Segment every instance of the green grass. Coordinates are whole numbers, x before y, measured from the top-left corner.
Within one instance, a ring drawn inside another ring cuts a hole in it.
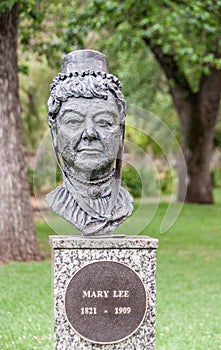
[[[159,234],[159,228],[167,208],[167,203],[161,203],[156,214],[148,227],[144,228],[142,234],[148,235],[159,238],[160,242],[157,257],[157,350],[221,350],[221,192],[217,190],[216,195],[218,203],[212,206],[185,205],[177,221],[167,233]],[[0,267],[0,282],[1,286],[0,305],[0,350],[53,350],[53,325],[52,304],[53,300],[51,283],[52,275],[51,265],[49,260],[50,250],[48,243],[48,235],[53,234],[53,230],[47,226],[43,220],[38,218],[36,222],[38,233],[38,237],[41,249],[44,253],[46,260],[42,262],[22,263],[12,263]],[[139,215],[135,216],[129,226],[125,223],[118,231],[132,234],[136,231],[138,223],[143,220],[153,208],[154,204],[144,203],[140,209]],[[62,234],[62,224],[59,229]]]
[[[3,350],[52,350],[53,326],[53,319],[52,304],[53,300],[51,282],[51,267],[49,261],[44,262],[20,263],[13,263],[6,265],[0,266],[0,283],[1,287],[0,304],[0,349]]]

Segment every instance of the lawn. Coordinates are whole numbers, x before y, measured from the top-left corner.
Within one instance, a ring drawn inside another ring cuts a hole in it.
[[[168,205],[162,202],[149,226],[143,229],[142,234],[148,235],[159,238],[160,242],[157,258],[157,350],[221,350],[221,197],[217,191],[217,204],[212,206],[185,205],[177,221],[167,233],[159,234],[159,228]],[[0,281],[1,285],[0,306],[0,350],[53,350],[53,333],[52,288],[51,284],[52,272],[50,261],[50,249],[48,243],[48,235],[53,234],[53,230],[41,218],[37,217],[36,222],[39,244],[45,256],[45,260],[41,262],[23,263],[12,263],[0,267]],[[149,203],[143,203],[138,213],[130,223],[129,227],[125,224],[120,228],[119,232],[126,230],[129,235],[137,230],[137,226],[154,208],[155,204]],[[175,208],[177,204],[173,204]]]

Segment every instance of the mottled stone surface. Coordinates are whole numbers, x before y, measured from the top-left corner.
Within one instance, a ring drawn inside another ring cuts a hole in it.
[[[108,249],[112,248],[121,249],[125,248],[127,249],[140,248],[140,249],[157,248],[158,246],[158,240],[148,236],[120,236],[118,235],[110,237],[98,237],[88,238],[90,237],[85,238],[80,235],[72,236],[71,237],[66,235],[67,236],[50,236],[50,243],[53,249],[72,249],[70,248],[79,249]]]
[[[54,276],[54,301],[55,323],[55,350],[155,350],[156,294],[156,250],[158,241],[149,237],[127,237],[103,239],[101,238],[87,239],[79,237],[67,236],[52,236],[50,240],[53,250]],[[136,272],[144,284],[146,290],[148,301],[147,311],[143,322],[136,332],[127,339],[115,344],[94,344],[84,340],[74,332],[69,323],[65,314],[65,309],[64,302],[67,287],[73,275],[83,267],[94,262],[103,260],[119,262],[125,264]]]

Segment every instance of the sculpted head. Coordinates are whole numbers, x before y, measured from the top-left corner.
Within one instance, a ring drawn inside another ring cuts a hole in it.
[[[48,103],[48,118],[54,148],[63,178],[63,183],[46,196],[46,200],[54,211],[72,224],[85,235],[109,235],[131,214],[133,209],[131,196],[121,185],[121,169],[124,138],[124,125],[126,113],[126,105],[121,90],[121,84],[117,78],[108,73],[107,60],[103,54],[90,50],[80,50],[71,53],[64,57],[62,64],[62,69],[51,86],[51,93]]]
[[[101,177],[101,174],[105,175],[113,168],[115,161],[120,155],[123,147],[124,129],[124,123],[126,111],[125,102],[124,98],[121,92],[121,86],[119,80],[112,75],[107,73],[91,70],[82,70],[84,71],[60,73],[51,86],[51,95],[48,102],[49,114],[49,122],[54,146],[61,168],[68,173],[75,174],[80,174],[91,179]]]

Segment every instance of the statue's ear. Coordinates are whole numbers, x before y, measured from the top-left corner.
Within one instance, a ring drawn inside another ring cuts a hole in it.
[[[57,124],[55,120],[51,123],[50,129],[51,133],[51,135],[52,143],[54,148],[58,146],[57,137]]]
[[[116,101],[118,109],[120,115],[120,119],[123,120],[125,119],[126,115],[126,105],[125,101],[116,99]]]
[[[60,153],[60,151],[58,145],[57,125],[56,121],[55,120],[51,125],[51,137],[54,150],[57,160],[57,162],[62,173],[63,173],[64,165],[62,157]]]

